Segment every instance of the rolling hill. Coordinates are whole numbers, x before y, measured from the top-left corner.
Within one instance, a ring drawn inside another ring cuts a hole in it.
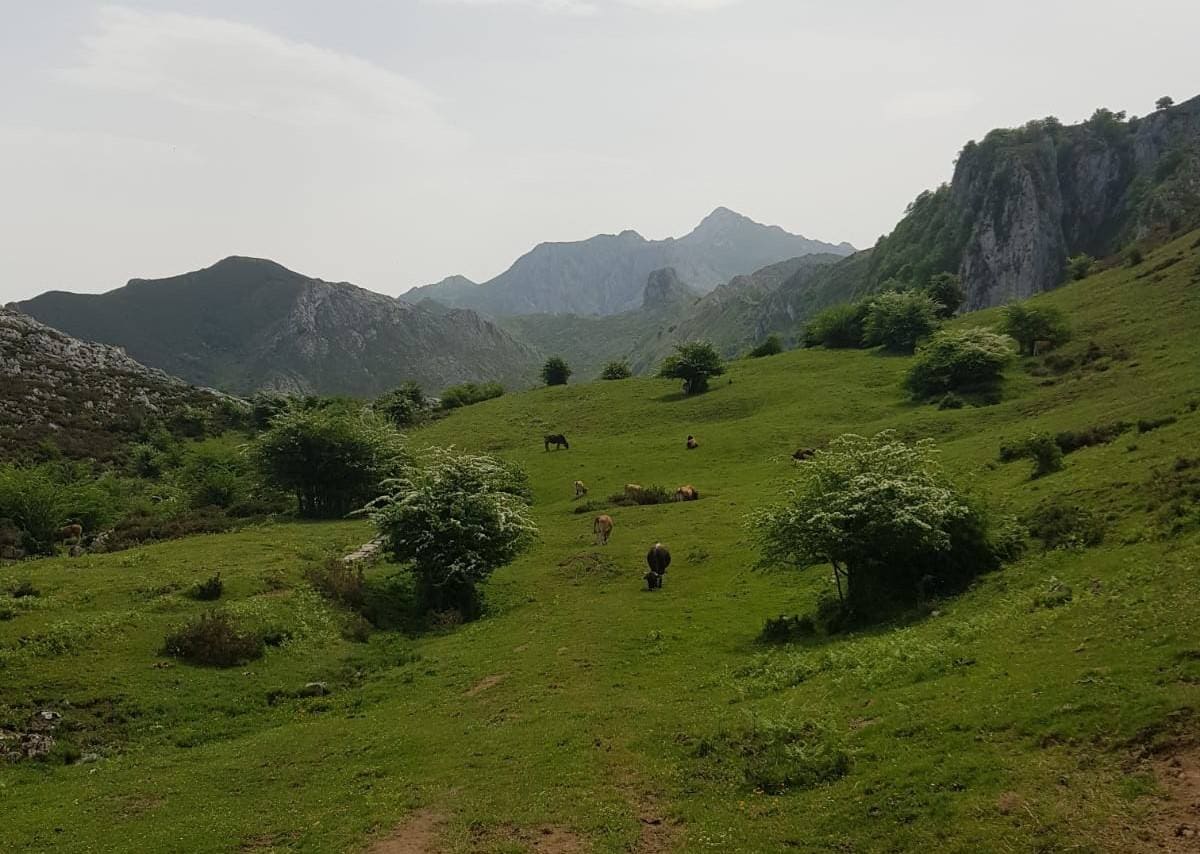
[[[1143,265],[1116,267],[1034,298],[1066,313],[1075,335],[1059,352],[1011,365],[998,404],[949,410],[914,404],[900,387],[912,358],[814,348],[736,364],[708,394],[682,399],[673,382],[641,379],[539,389],[464,408],[408,437],[414,447],[453,445],[519,462],[529,473],[540,537],[535,547],[487,583],[488,615],[478,622],[411,636],[386,625],[355,640],[353,614],[321,598],[304,579],[373,535],[364,521],[273,525],[72,560],[53,559],[0,570],[0,591],[27,578],[42,596],[0,626],[0,732],[12,734],[45,711],[60,716],[64,745],[48,760],[6,767],[0,848],[57,851],[186,850],[727,852],[1074,851],[1131,853],[1194,850],[1200,692],[1200,478],[1200,232],[1150,251]],[[1103,542],[1045,550],[1039,545],[958,597],[929,603],[910,619],[858,632],[769,645],[758,638],[766,618],[810,612],[831,584],[824,569],[758,571],[741,520],[781,494],[799,471],[787,455],[845,433],[885,431],[935,441],[946,471],[991,508],[1031,518],[1052,498],[1101,520]],[[218,570],[226,585],[220,608],[290,632],[253,666],[217,670],[170,664],[159,655],[166,631],[213,606],[187,597],[188,588]],[[1070,453],[1062,471],[1032,480],[1028,462],[1001,463],[999,448],[1032,432],[1084,431],[1119,420],[1128,424],[1118,438]],[[625,508],[605,499],[627,482],[698,487],[696,503]],[[644,553],[657,540],[675,553],[663,592],[644,592]],[[366,570],[372,596],[399,596],[404,572],[387,563]],[[602,508],[617,521],[611,545],[596,547],[589,522]],[[755,788],[757,772],[794,774],[782,794]],[[544,452],[540,436],[550,428],[570,436],[570,451]],[[998,322],[992,309],[950,321],[958,328]],[[586,514],[571,497],[576,478],[592,487]]]
[[[497,381],[521,388],[533,382],[537,355],[470,310],[433,311],[344,283],[332,283],[306,277],[268,260],[232,257],[202,270],[162,280],[133,280],[123,288],[97,295],[51,292],[17,305],[20,310],[72,335],[124,347],[134,358],[192,382],[240,393],[269,389],[302,394],[375,395],[406,380],[415,380],[432,392],[463,381]]]

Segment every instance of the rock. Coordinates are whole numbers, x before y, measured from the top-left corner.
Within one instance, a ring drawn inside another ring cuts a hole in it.
[[[309,682],[296,694],[301,697],[318,697],[327,695],[331,692],[326,682]]]

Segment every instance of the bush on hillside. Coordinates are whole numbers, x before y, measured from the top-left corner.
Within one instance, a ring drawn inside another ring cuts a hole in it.
[[[264,392],[255,394],[251,402],[251,422],[257,430],[264,430],[268,428],[275,417],[290,409],[293,402],[291,398],[281,394]]]
[[[572,372],[565,360],[558,356],[553,356],[546,361],[541,370],[540,375],[545,385],[549,386],[566,385]]]
[[[478,383],[467,382],[447,388],[443,393],[440,399],[441,408],[448,410],[471,405],[502,396],[505,392],[504,387],[499,383],[494,382]]]
[[[190,589],[189,596],[194,599],[201,601],[214,601],[219,599],[224,591],[224,584],[219,573],[218,573],[203,581],[198,582]]]
[[[1040,502],[1025,518],[1030,534],[1042,542],[1043,549],[1047,551],[1058,549],[1079,549],[1097,545],[1103,540],[1105,529],[1103,520],[1097,513],[1072,502],[1064,497],[1051,497]]]
[[[709,342],[691,342],[676,346],[676,353],[665,360],[660,367],[659,376],[663,378],[675,378],[683,381],[683,393],[689,395],[708,391],[710,379],[725,373],[725,365],[714,347]]]
[[[780,336],[773,334],[757,346],[752,349],[748,354],[750,358],[761,358],[779,354],[783,352],[783,347]]]
[[[601,379],[606,380],[619,380],[626,379],[632,376],[632,371],[627,361],[623,360],[618,360],[607,363],[601,372]]]
[[[671,502],[674,498],[674,492],[660,485],[650,485],[631,492],[625,491],[611,495],[608,500],[609,503],[621,506],[638,506],[662,504]]]
[[[373,409],[386,418],[396,427],[403,428],[414,426],[425,420],[429,413],[430,405],[421,388],[417,383],[409,381],[404,383],[398,387],[379,396],[373,404]]]
[[[22,549],[28,553],[52,555],[60,540],[60,531],[67,523],[78,522],[86,533],[93,533],[112,520],[118,511],[107,488],[114,482],[110,479],[96,480],[89,470],[72,465],[47,463],[35,466],[19,466],[0,464],[0,517],[19,533]]]
[[[809,320],[805,328],[804,343],[806,347],[824,346],[828,348],[858,348],[863,346],[864,328],[865,319],[870,306],[869,301],[837,304],[824,309]]]
[[[847,623],[870,621],[929,597],[957,592],[974,576],[998,567],[1001,559],[991,539],[994,527],[985,513],[965,497],[943,475],[928,441],[909,445],[889,431],[870,438],[848,434],[836,439],[804,465],[800,479],[781,503],[752,513],[748,525],[760,549],[763,565],[782,565],[801,569],[818,564],[831,564],[840,604],[847,610]]]
[[[332,557],[319,566],[310,567],[305,574],[306,579],[311,586],[327,598],[353,610],[362,609],[366,600],[366,583],[362,566]]]
[[[1061,311],[1051,306],[1030,306],[1024,303],[1015,303],[1004,307],[1002,315],[1001,331],[1017,340],[1021,355],[1033,355],[1036,342],[1045,342],[1051,349],[1060,346],[1070,340],[1070,329]]]
[[[930,297],[938,306],[936,314],[943,319],[952,317],[958,310],[965,300],[965,291],[958,275],[951,273],[938,273],[931,277],[928,283],[920,289]]]
[[[1087,277],[1091,272],[1095,262],[1095,259],[1085,253],[1081,253],[1069,258],[1067,262],[1067,274],[1070,280],[1075,281],[1081,280]]]
[[[1006,365],[1012,360],[1014,345],[1008,337],[980,328],[939,331],[918,349],[916,359],[905,380],[906,387],[917,399],[950,392],[966,392],[983,391],[993,388],[999,383]]]
[[[537,530],[528,512],[529,482],[522,469],[488,456],[459,454],[444,450],[433,450],[428,458],[387,485],[388,493],[371,504],[370,515],[393,558],[409,565],[416,581],[418,601],[425,613],[456,611],[465,619],[473,619],[482,612],[478,586],[496,570],[512,561],[530,544]]]
[[[1133,424],[1121,421],[1098,425],[1080,430],[1058,432],[1055,436],[1055,441],[1065,455],[1084,448],[1110,443],[1119,436],[1133,428]]]
[[[264,651],[264,640],[259,634],[243,626],[230,614],[215,611],[202,614],[175,629],[166,636],[162,653],[179,658],[194,664],[226,667],[238,665],[260,658]]]
[[[1040,478],[1059,471],[1063,468],[1063,452],[1055,438],[1046,433],[1034,433],[1023,443],[1024,455],[1033,461],[1034,467],[1032,474],[1032,478]]]
[[[334,518],[346,515],[378,494],[383,481],[397,474],[406,460],[400,434],[380,418],[368,413],[349,415],[335,410],[290,411],[276,417],[271,426],[252,447],[252,457],[265,483],[294,495],[300,516],[316,518]]]
[[[924,292],[910,291],[883,293],[875,298],[868,309],[864,325],[864,343],[868,346],[881,346],[886,350],[897,353],[912,353],[919,342],[933,333],[938,327],[938,305]]]

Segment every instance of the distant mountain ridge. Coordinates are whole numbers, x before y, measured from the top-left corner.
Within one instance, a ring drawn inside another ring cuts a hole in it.
[[[307,277],[267,260],[233,256],[199,271],[160,280],[132,280],[122,288],[98,295],[51,292],[16,305],[22,311],[72,335],[124,347],[134,358],[195,383],[246,394],[264,388],[296,393],[374,395],[405,380],[415,380],[433,393],[457,382],[495,380],[515,387],[531,384],[536,371],[536,354],[472,311],[458,309],[437,312],[345,283],[332,283]]]
[[[455,307],[468,307],[495,316],[535,314],[613,315],[639,308],[648,276],[655,270],[671,268],[685,285],[703,294],[739,274],[747,274],[769,264],[812,253],[850,254],[855,249],[847,243],[831,244],[788,233],[780,227],[760,224],[727,208],[718,207],[685,237],[652,241],[631,230],[596,236],[581,241],[540,244],[517,260],[508,270],[486,283],[470,286],[464,277],[452,277],[439,283],[410,290],[403,298],[415,302],[427,297]]]

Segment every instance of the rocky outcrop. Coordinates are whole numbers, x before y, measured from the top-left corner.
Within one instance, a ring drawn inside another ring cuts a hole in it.
[[[717,208],[685,237],[652,241],[629,229],[615,235],[598,235],[583,241],[540,244],[513,264],[507,271],[481,286],[467,287],[455,279],[411,291],[404,297],[414,302],[428,297],[450,305],[470,307],[494,316],[541,314],[614,315],[640,308],[647,279],[656,269],[673,268],[682,284],[703,294],[733,277],[790,258],[813,253],[831,253],[842,257],[854,251],[849,244],[831,244],[788,233],[777,226],[765,226],[726,208]]]
[[[247,394],[265,388],[284,392],[373,396],[406,380],[415,380],[432,393],[463,381],[498,381],[515,388],[531,384],[536,373],[537,354],[470,310],[434,310],[343,283],[331,283],[303,276],[268,260],[234,257],[202,270],[163,280],[134,280],[122,288],[100,295],[49,293],[19,305],[22,310],[72,334],[125,347],[137,359],[195,383]]]
[[[186,411],[205,413],[222,406],[241,406],[240,402],[213,391],[195,388],[159,370],[149,368],[129,357],[123,349],[76,339],[11,308],[0,308],[0,456],[25,452],[48,440],[69,456],[104,457],[149,417],[166,421]]]

